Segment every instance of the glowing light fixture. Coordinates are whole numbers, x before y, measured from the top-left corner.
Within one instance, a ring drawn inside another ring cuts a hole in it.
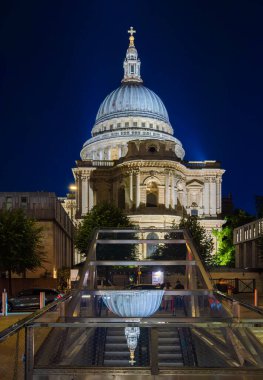
[[[128,291],[120,291],[116,292],[112,291],[104,293],[102,297],[104,302],[108,309],[119,316],[124,317],[147,317],[155,313],[159,309],[162,299],[165,290],[130,290]],[[125,335],[127,340],[127,344],[130,351],[130,359],[129,363],[133,366],[135,363],[135,351],[140,333],[140,327],[125,327]]]
[[[108,309],[114,313],[122,317],[147,317],[155,313],[159,309],[162,299],[164,292],[163,290],[129,290],[125,291],[120,291],[116,292],[112,291],[108,292],[103,295],[103,300]]]

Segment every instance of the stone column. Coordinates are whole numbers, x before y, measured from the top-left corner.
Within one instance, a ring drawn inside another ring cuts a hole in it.
[[[186,210],[187,204],[187,195],[185,183],[183,185],[182,200],[182,204],[185,210]]]
[[[131,171],[130,170],[129,177],[130,193],[130,201],[133,202],[133,172]]]
[[[201,216],[204,212],[203,205],[203,190],[201,190],[200,193],[200,205],[199,203],[200,209],[199,213]]]
[[[211,178],[210,185],[210,214],[212,215],[216,215],[216,208],[217,204],[216,193],[216,180],[215,178]]]
[[[175,207],[175,182],[174,175],[172,172],[171,179],[171,208],[174,209]]]
[[[118,145],[118,153],[120,159],[122,155],[121,145]]]
[[[87,184],[88,180],[87,176],[83,176],[82,179],[82,215],[85,215],[87,213],[88,209],[88,189]]]
[[[93,190],[91,186],[91,179],[89,179],[88,194],[89,203],[88,206],[89,211],[93,208],[94,204],[94,197]]]
[[[220,214],[221,210],[221,202],[220,189],[221,185],[220,178],[217,177],[216,180],[216,213],[219,214]]]
[[[174,208],[177,208],[178,197],[177,186],[178,181],[179,180],[175,179],[174,195]]]
[[[210,204],[209,181],[209,177],[205,177],[204,190],[204,196],[203,200],[204,204],[204,214],[206,215],[210,215],[210,207],[209,209]]]
[[[77,209],[81,215],[82,212],[82,183],[81,176],[80,172],[77,176]]]
[[[136,208],[139,208],[140,204],[140,174],[139,169],[136,173]]]
[[[165,171],[165,208],[169,208],[170,199],[169,184],[169,172],[167,171]]]

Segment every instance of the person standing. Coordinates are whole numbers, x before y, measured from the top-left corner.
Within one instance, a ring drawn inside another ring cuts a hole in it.
[[[164,309],[167,311],[169,308],[171,312],[172,310],[173,312],[173,305],[174,307],[173,302],[174,304],[173,296],[171,295],[165,295],[164,298]],[[172,290],[172,288],[170,282],[166,282],[164,289],[165,290]]]
[[[183,296],[179,295],[177,296],[175,296],[175,306],[182,307],[183,305]],[[180,290],[184,289],[184,285],[179,281],[181,280],[178,280],[176,281],[175,290]]]

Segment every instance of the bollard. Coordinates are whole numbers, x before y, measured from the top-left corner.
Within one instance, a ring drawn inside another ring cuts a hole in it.
[[[254,306],[257,307],[258,307],[258,292],[256,288],[254,290]]]
[[[66,309],[65,300],[63,303],[62,301],[59,305],[59,316],[61,317],[65,317],[66,315]]]
[[[232,304],[233,310],[233,317],[240,319],[240,305],[238,301],[233,301],[233,306]]]
[[[44,308],[45,306],[45,292],[40,292],[40,309]]]
[[[3,316],[7,316],[8,314],[8,310],[7,295],[6,289],[5,288],[3,293],[2,291],[2,314]]]

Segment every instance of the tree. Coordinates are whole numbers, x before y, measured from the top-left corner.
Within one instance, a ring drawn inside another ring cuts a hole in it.
[[[75,238],[75,245],[78,250],[85,255],[87,255],[89,246],[95,229],[108,228],[128,227],[132,228],[134,226],[122,210],[112,204],[105,202],[93,207],[90,213],[85,216],[82,222],[76,231]],[[98,245],[97,252],[97,258],[104,260],[119,260],[132,259],[136,257],[134,245],[124,244],[115,245]],[[114,234],[114,238],[123,238],[123,235],[116,233],[118,234]],[[130,234],[125,234],[125,238],[134,236],[134,233]],[[108,233],[106,238],[113,238]]]
[[[218,266],[226,266],[233,267],[235,263],[235,248],[233,242],[233,230],[238,227],[254,220],[256,218],[245,211],[241,209],[235,210],[233,215],[226,217],[226,222],[223,226],[221,230],[213,230],[213,235],[217,238],[218,246],[216,254],[213,256],[214,264]]]
[[[196,216],[188,216],[181,219],[179,226],[174,223],[172,228],[177,229],[186,229],[189,231],[199,255],[204,264],[211,265],[211,255],[213,248],[213,241],[212,237],[208,235],[204,227],[201,226]],[[159,247],[152,256],[153,259],[180,260],[184,260],[186,257],[186,246],[179,244],[165,244]],[[171,232],[166,235],[164,239],[173,239],[178,238],[178,232]]]
[[[218,248],[216,253],[213,258],[214,260],[214,264],[217,266],[223,266],[234,267],[235,261],[235,248],[233,244],[233,230],[231,226],[229,225],[224,226],[226,227],[223,226],[222,230],[213,230],[213,234],[217,239],[217,244]]]
[[[213,238],[208,234],[206,230],[199,222],[197,216],[189,216],[182,218],[179,224],[179,229],[186,229],[189,231],[195,245],[198,254],[200,258],[205,265],[205,266],[209,266],[213,265],[212,252],[214,247]]]
[[[0,210],[0,267],[2,271],[7,271],[9,279],[9,291],[12,296],[12,272],[19,274],[25,273],[26,269],[32,271],[41,266],[45,260],[45,256],[41,244],[42,233],[41,235],[42,228],[38,226],[34,220],[27,218],[22,209],[17,209],[13,210]]]
[[[58,289],[63,292],[68,288],[68,285],[70,277],[70,268],[68,267],[63,266],[62,268],[58,269],[58,276],[57,274],[58,282]]]

